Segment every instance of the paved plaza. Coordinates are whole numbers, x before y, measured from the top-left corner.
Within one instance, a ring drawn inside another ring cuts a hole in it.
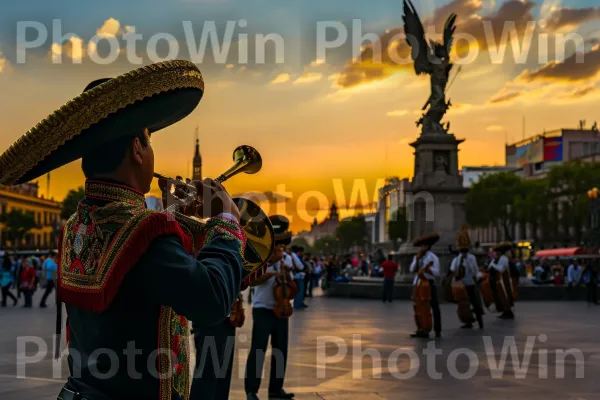
[[[518,304],[516,321],[501,321],[488,312],[485,317],[485,332],[460,330],[454,305],[442,305],[443,339],[430,341],[408,338],[414,327],[411,302],[402,301],[386,304],[372,300],[353,300],[319,297],[309,300],[310,308],[295,313],[290,324],[290,355],[285,388],[296,393],[298,399],[352,400],[389,399],[397,400],[458,399],[600,399],[600,350],[598,334],[600,326],[600,307],[592,307],[580,302],[523,302]],[[54,399],[67,376],[64,359],[62,371],[56,370],[53,375],[51,351],[56,309],[52,306],[47,309],[6,308],[0,310],[1,331],[0,340],[0,400]],[[252,323],[249,311],[245,326],[238,331],[231,399],[244,399],[243,376]],[[17,337],[38,336],[47,344],[48,354],[40,362],[25,365],[24,371],[18,371],[17,358],[25,355],[32,356],[38,348],[31,342],[24,353],[17,354]],[[503,345],[508,346],[514,337],[518,359],[514,361],[507,346],[505,365],[501,362]],[[263,379],[261,398],[266,399],[267,379]],[[26,378],[18,379],[18,374],[24,374]],[[39,301],[39,292],[34,299]]]

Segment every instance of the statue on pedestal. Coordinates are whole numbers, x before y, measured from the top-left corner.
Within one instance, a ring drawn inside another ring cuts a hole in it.
[[[457,15],[452,13],[445,24],[443,37],[444,41],[443,45],[430,39],[431,48],[427,41],[422,23],[411,0],[404,0],[404,28],[407,42],[412,47],[412,57],[415,62],[415,70],[418,75],[425,73],[431,76],[431,95],[422,110],[429,108],[417,123],[417,126],[422,126],[422,134],[446,134],[449,126],[445,128],[442,124],[442,119],[451,105],[450,101],[446,102],[445,91],[453,65],[450,61],[450,56]]]

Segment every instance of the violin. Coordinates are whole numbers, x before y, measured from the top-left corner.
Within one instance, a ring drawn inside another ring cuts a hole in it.
[[[465,324],[472,324],[475,320],[471,308],[471,306],[463,279],[466,273],[463,255],[460,255],[460,262],[458,270],[454,273],[456,278],[452,285],[453,298],[457,304],[457,314],[460,321]]]
[[[287,271],[276,276],[276,283],[273,289],[273,292],[276,303],[274,310],[275,315],[279,318],[286,319],[290,317],[293,313],[293,309],[291,302],[298,293],[298,289],[294,281],[289,279],[289,275]]]
[[[229,318],[230,325],[233,327],[238,328],[242,327],[245,321],[245,311],[243,305],[243,298],[241,292],[236,300],[235,300],[232,311]]]

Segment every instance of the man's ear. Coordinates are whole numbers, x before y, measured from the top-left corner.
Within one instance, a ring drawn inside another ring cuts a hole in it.
[[[131,147],[132,157],[135,161],[136,163],[141,164],[143,163],[142,152],[142,144],[140,140],[136,137],[133,141],[133,145]]]

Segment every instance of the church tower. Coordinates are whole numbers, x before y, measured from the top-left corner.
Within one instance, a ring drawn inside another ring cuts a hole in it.
[[[193,173],[192,180],[197,181],[202,180],[202,159],[200,154],[199,145],[199,139],[198,126],[196,129],[196,139],[195,152],[193,160]]]
[[[339,216],[337,211],[337,207],[335,203],[334,201],[331,207],[329,219],[333,221],[339,221]]]

